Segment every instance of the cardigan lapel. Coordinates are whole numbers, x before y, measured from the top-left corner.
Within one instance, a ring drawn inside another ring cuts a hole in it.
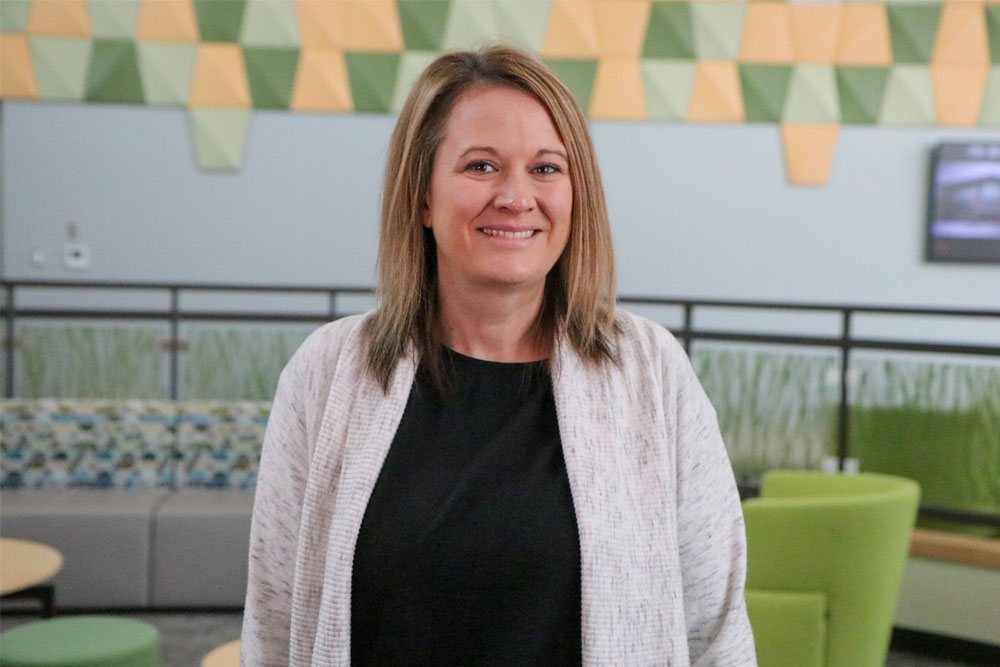
[[[372,492],[405,409],[415,374],[416,367],[412,354],[400,359],[392,378],[388,392],[384,393],[378,383],[366,372],[356,373],[356,394],[350,406],[330,406],[334,415],[327,416],[347,421],[347,429],[340,470],[330,492],[329,547],[323,575],[323,594],[311,664],[348,666],[350,662],[350,619],[353,560],[358,533]]]
[[[618,539],[614,525],[618,498],[615,486],[614,443],[614,428],[608,409],[611,398],[606,374],[599,367],[587,365],[565,341],[560,347],[553,369],[553,388],[561,440],[580,536],[581,560],[581,598],[582,652],[584,665],[606,664],[620,654],[620,632],[629,630],[620,627],[621,587],[617,585],[618,567],[623,561],[623,544]]]

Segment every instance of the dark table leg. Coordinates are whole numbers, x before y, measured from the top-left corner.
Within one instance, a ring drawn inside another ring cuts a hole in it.
[[[43,584],[19,591],[14,592],[3,595],[0,599],[4,600],[23,599],[34,599],[38,600],[41,607],[41,616],[44,618],[51,618],[55,615],[54,596],[54,586],[50,584]]]

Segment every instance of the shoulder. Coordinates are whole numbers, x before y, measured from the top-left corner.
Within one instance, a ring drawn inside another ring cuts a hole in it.
[[[629,358],[638,357],[648,362],[655,361],[662,365],[668,365],[679,362],[687,363],[687,354],[671,332],[662,325],[646,318],[621,309],[615,309],[615,318],[619,331],[617,342],[617,350],[623,362],[627,362]]]
[[[323,325],[309,335],[290,359],[283,374],[294,380],[308,376],[313,380],[310,384],[315,384],[316,376],[331,376],[336,369],[346,363],[363,366],[365,345],[364,327],[372,312],[344,317]]]

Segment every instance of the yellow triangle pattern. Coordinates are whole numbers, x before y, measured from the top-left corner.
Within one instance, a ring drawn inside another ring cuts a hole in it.
[[[189,103],[189,107],[240,108],[248,108],[252,105],[246,71],[241,49],[238,44],[220,43],[202,43],[198,50]]]
[[[823,185],[828,181],[834,157],[839,126],[835,124],[784,124],[781,129],[786,163],[786,173],[789,183],[796,185]]]
[[[37,82],[35,78],[27,36],[23,34],[0,34],[0,99],[9,98],[36,99],[39,94]]]
[[[599,54],[605,57],[628,57],[637,58],[641,53],[647,28],[651,2],[647,0],[593,0],[593,8],[599,43]]]
[[[142,0],[137,21],[136,36],[137,40],[187,42],[196,42],[200,39],[193,6],[190,0],[171,0],[167,2],[160,0]]]
[[[768,2],[751,3],[748,7],[739,53],[739,59],[744,62],[767,63],[788,63],[794,61],[794,47],[792,37],[791,13],[787,4]]]
[[[935,63],[930,66],[932,86],[936,105],[938,124],[945,125],[971,126],[977,125],[985,91],[989,66],[985,63],[974,65],[956,65]]]
[[[887,13],[885,5],[873,3],[844,4],[842,25],[837,54],[837,63],[844,65],[870,66],[889,65],[892,61],[892,55]]]
[[[990,58],[985,16],[982,2],[958,2],[950,1],[943,4],[936,40],[932,54],[932,64],[975,65],[988,63]]]
[[[588,0],[553,0],[543,51],[545,56],[564,58],[596,58],[600,52],[600,37],[598,32],[593,4]]]
[[[688,120],[698,122],[743,122],[744,116],[741,90],[736,63],[730,62],[716,62],[706,61],[697,63],[693,88],[687,116]]]
[[[345,60],[342,52],[338,50],[307,47],[301,51],[296,79],[289,108],[299,111],[352,111],[352,102]]]
[[[591,117],[599,119],[643,120],[647,117],[640,62],[632,58],[610,58],[599,61],[590,110]]]
[[[395,0],[355,0],[348,3],[348,28],[343,37],[345,50],[373,52],[398,52],[404,49],[401,25]]]
[[[300,30],[300,37],[303,47],[343,48],[346,38],[350,5],[341,1],[318,2],[314,0],[295,0],[295,8]]]
[[[32,3],[27,28],[28,33],[35,35],[86,37],[92,37],[92,30],[86,0],[36,0]]]
[[[794,54],[794,59],[800,63],[834,63],[843,15],[843,6],[839,4],[810,4],[794,4],[789,6]]]

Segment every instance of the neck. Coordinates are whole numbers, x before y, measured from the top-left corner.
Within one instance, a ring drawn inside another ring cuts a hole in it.
[[[530,292],[497,289],[443,290],[439,287],[440,318],[444,343],[456,352],[482,360],[504,362],[524,362],[541,360],[550,357],[550,340],[540,340],[535,326],[544,295],[544,286]]]

